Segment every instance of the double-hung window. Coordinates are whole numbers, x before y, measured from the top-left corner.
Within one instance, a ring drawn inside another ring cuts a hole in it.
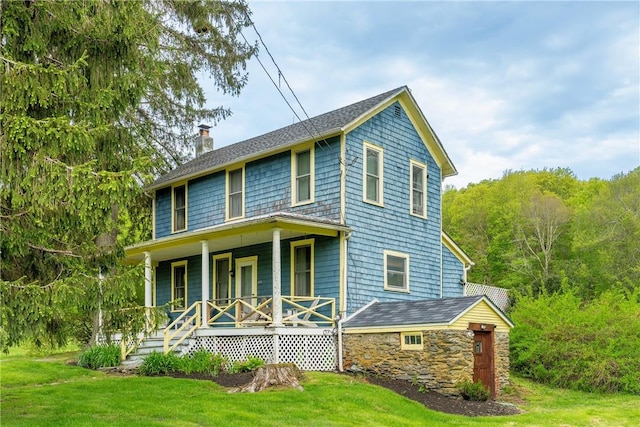
[[[313,202],[314,196],[314,149],[312,145],[310,148],[300,151],[292,151],[292,205],[304,204]]]
[[[410,165],[410,184],[411,188],[410,205],[411,214],[419,217],[426,218],[426,167],[424,164],[411,160]]]
[[[244,218],[244,167],[236,169],[227,171],[227,204],[226,209],[227,215],[227,219]]]
[[[171,279],[172,277],[172,310],[177,311],[184,310],[187,306],[187,292],[188,288],[187,283],[187,261],[182,261],[178,262],[171,263],[172,274]]]
[[[291,274],[292,282],[291,284],[292,296],[313,296],[314,292],[313,282],[314,270],[314,239],[306,239],[306,240],[291,242]]]
[[[187,192],[185,184],[173,187],[172,192],[172,231],[175,232],[187,230]]]
[[[364,147],[363,160],[364,158],[363,171],[363,197],[364,201],[370,203],[382,206],[383,204],[383,152],[382,148],[365,142]]]
[[[404,292],[409,292],[409,256],[410,255],[398,252],[384,250],[384,289],[386,290]]]

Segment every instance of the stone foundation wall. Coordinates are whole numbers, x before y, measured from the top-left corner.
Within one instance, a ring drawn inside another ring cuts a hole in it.
[[[474,335],[465,330],[439,330],[431,331],[425,330],[423,334],[424,350],[400,350],[400,333],[345,334],[343,341],[344,367],[348,370],[359,372],[364,371],[383,376],[417,382],[426,388],[446,395],[455,396],[459,395],[455,385],[459,382],[473,379],[474,356],[472,352]],[[494,333],[496,385],[498,395],[503,385],[507,385],[509,378],[509,356],[508,349],[509,337],[508,333]]]

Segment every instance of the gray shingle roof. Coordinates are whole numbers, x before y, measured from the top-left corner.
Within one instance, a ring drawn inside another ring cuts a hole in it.
[[[439,299],[393,302],[376,302],[344,323],[344,328],[365,327],[379,327],[409,325],[438,324],[448,324],[484,297],[480,295],[473,296],[455,297]]]
[[[387,99],[392,97],[407,89],[406,85],[392,90],[292,125],[218,149],[202,155],[180,166],[157,179],[149,188],[157,188],[174,181],[208,171],[240,159],[247,158],[282,147],[316,138],[320,141],[324,137],[338,131]]]

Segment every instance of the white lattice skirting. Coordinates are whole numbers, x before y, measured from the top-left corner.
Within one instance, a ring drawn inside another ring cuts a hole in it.
[[[247,360],[248,356],[259,357],[267,363],[295,363],[301,370],[316,371],[332,371],[336,369],[336,337],[332,330],[320,328],[306,329],[297,328],[288,332],[286,327],[281,330],[271,331],[260,328],[254,333],[246,331],[241,335],[217,334],[210,330],[197,331],[197,335],[191,338],[188,347],[182,352],[191,354],[200,348],[204,348],[213,353],[218,353],[226,357],[230,363]]]

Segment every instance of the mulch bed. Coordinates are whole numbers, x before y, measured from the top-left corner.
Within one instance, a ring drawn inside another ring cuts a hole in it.
[[[499,416],[519,414],[523,412],[516,405],[489,400],[485,402],[468,401],[461,398],[448,397],[433,391],[423,392],[419,390],[419,386],[414,385],[407,381],[370,376],[354,376],[362,381],[383,387],[409,399],[416,401],[433,410],[446,413],[468,416]],[[196,373],[188,375],[176,372],[168,375],[177,378],[184,378],[206,380],[212,381],[224,387],[231,388],[239,387],[249,383],[253,377],[253,373],[221,374],[215,377],[205,374]]]

